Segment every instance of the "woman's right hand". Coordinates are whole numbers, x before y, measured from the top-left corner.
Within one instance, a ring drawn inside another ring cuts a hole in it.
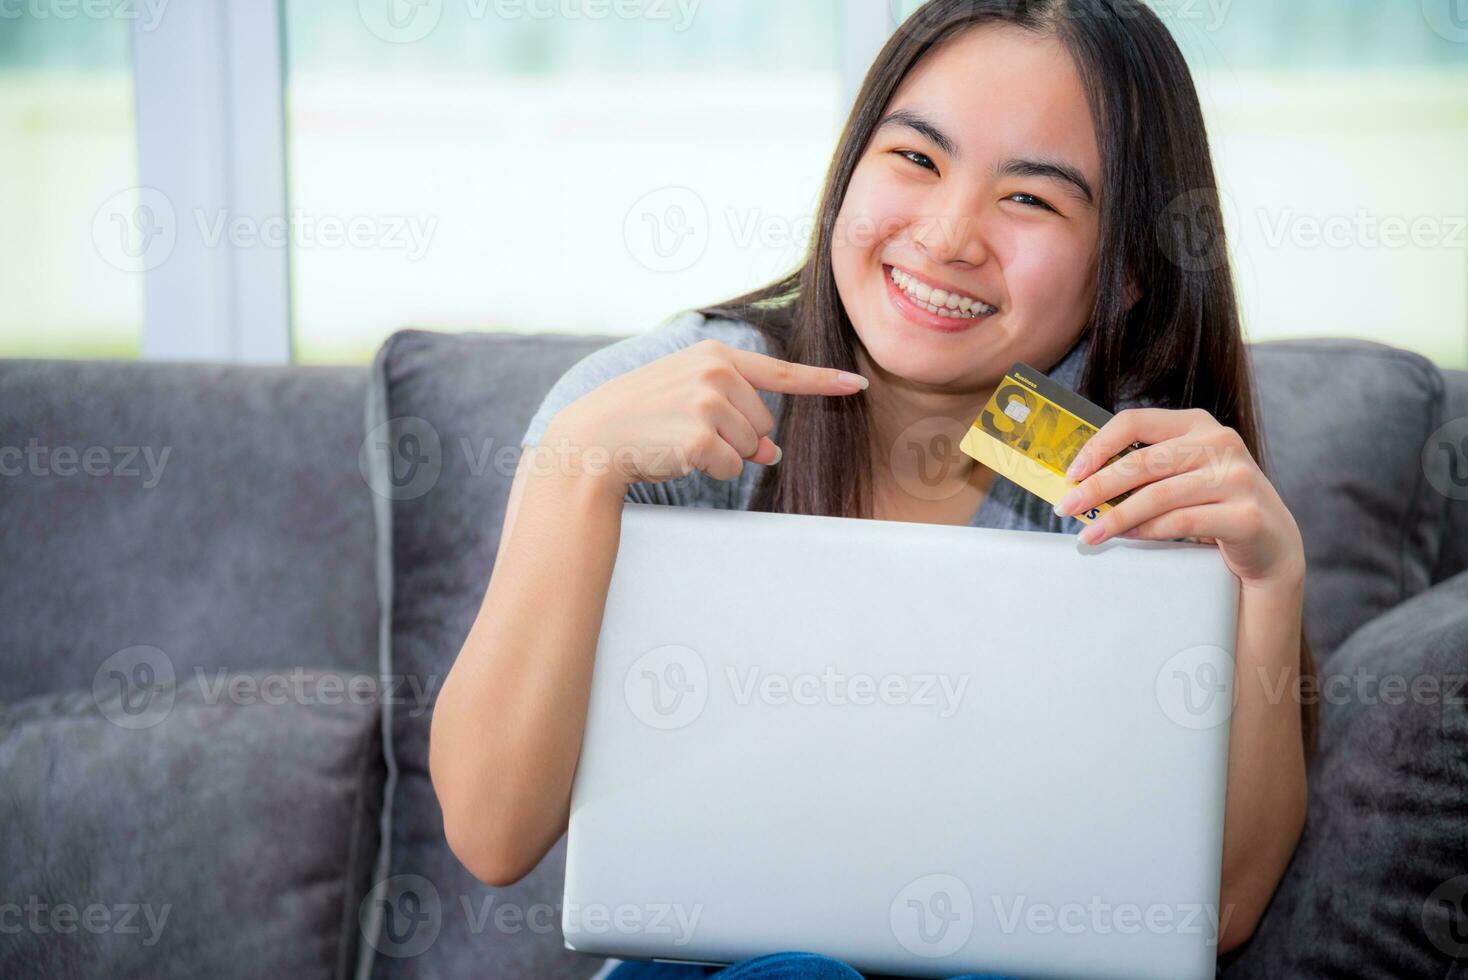
[[[636,482],[661,482],[681,477],[698,468],[716,480],[735,480],[747,461],[765,464],[778,462],[782,451],[768,438],[775,421],[757,392],[761,390],[790,394],[846,396],[867,388],[866,378],[842,371],[790,362],[707,339],[611,379],[564,407],[549,424],[540,446],[554,453],[568,452],[573,470],[607,480],[619,495]]]

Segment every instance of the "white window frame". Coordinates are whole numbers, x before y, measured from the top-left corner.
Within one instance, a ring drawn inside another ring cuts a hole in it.
[[[289,363],[292,359],[289,224],[275,245],[259,240],[268,227],[277,231],[289,220],[284,97],[285,56],[283,3],[294,0],[199,0],[172,5],[155,24],[140,18],[132,36],[140,187],[160,193],[170,208],[176,238],[168,259],[145,271],[142,357],[154,360],[195,360],[246,363]],[[894,28],[892,0],[842,0],[837,5],[837,40],[844,113],[853,101],[871,61]]]
[[[145,359],[277,363],[291,361],[289,253],[285,142],[282,11],[275,0],[196,0],[172,5],[155,24],[139,18],[132,37],[140,186],[163,195],[176,236],[168,258],[145,271],[142,355]]]

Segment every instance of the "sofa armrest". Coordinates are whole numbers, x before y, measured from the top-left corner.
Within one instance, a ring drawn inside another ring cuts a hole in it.
[[[21,907],[22,929],[0,929],[0,976],[271,976],[348,980],[356,966],[359,944],[357,919],[376,856],[382,785],[379,700],[374,677],[286,669],[277,673],[197,675],[177,684],[132,684],[152,648],[138,647],[139,662],[101,673],[93,690],[40,696],[0,708],[0,901]]]

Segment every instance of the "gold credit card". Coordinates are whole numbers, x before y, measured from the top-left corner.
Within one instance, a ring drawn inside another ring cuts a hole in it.
[[[1059,502],[1077,485],[1064,478],[1064,473],[1091,437],[1112,418],[1112,414],[1047,377],[1043,373],[1022,362],[1015,363],[961,441],[960,449],[982,464],[1053,505]],[[1087,525],[1135,492],[1128,491],[1085,512],[1073,515]],[[1105,466],[1145,446],[1137,441],[1108,460]]]

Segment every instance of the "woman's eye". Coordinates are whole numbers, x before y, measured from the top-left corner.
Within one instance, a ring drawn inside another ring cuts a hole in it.
[[[936,166],[930,158],[924,154],[917,151],[898,150],[897,153],[905,158],[918,165],[936,172]]]
[[[1008,199],[1013,200],[1026,205],[1052,211],[1056,210],[1046,202],[1032,195],[1024,193],[1019,193],[1010,196]]]

